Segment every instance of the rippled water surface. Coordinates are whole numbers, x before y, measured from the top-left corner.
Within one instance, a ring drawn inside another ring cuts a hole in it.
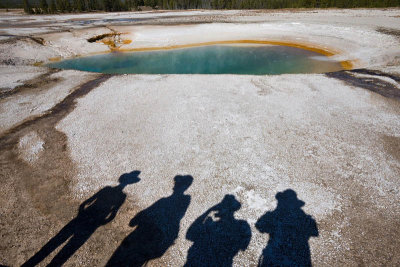
[[[317,53],[297,48],[282,46],[270,46],[266,45],[252,46],[226,45],[213,45],[180,49],[151,51],[143,52],[117,52],[101,55],[77,58],[62,61],[49,64],[50,67],[65,69],[73,69],[94,72],[116,74],[247,74],[258,75],[273,74],[296,73],[320,73],[341,70],[342,68],[339,62],[331,60],[327,57]]]

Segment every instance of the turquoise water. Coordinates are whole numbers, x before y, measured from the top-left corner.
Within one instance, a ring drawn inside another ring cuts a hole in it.
[[[114,74],[247,74],[258,75],[273,74],[296,73],[321,73],[340,70],[342,69],[339,62],[331,61],[327,57],[317,53],[297,48],[282,46],[270,46],[266,45],[254,46],[214,45],[210,46],[195,47],[181,49],[138,52],[115,52],[107,54],[71,59],[49,64],[50,68],[73,69],[94,72]]]

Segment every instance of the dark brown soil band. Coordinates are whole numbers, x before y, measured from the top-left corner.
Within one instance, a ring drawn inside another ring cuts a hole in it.
[[[334,78],[341,80],[347,84],[353,86],[365,89],[376,93],[388,98],[392,98],[400,101],[400,89],[393,84],[380,78],[382,77],[389,78],[398,83],[400,83],[400,77],[393,74],[385,73],[380,71],[364,69],[357,69],[353,70],[333,72],[324,74],[329,77]],[[357,76],[357,74],[362,74],[368,76]]]
[[[2,187],[6,189],[0,197],[1,213],[8,216],[1,216],[0,225],[7,225],[7,227],[0,227],[0,235],[2,239],[2,253],[13,258],[21,257],[25,259],[29,258],[40,245],[46,241],[49,229],[58,228],[58,222],[68,221],[76,212],[77,204],[70,191],[71,184],[76,173],[75,164],[70,156],[67,137],[64,133],[56,129],[57,123],[75,109],[77,99],[84,96],[110,78],[112,75],[99,75],[94,79],[79,86],[70,94],[43,115],[32,118],[9,130],[0,137],[0,179],[2,183]],[[34,131],[43,142],[43,149],[37,159],[33,162],[27,162],[20,156],[19,141],[22,137]],[[22,251],[15,249],[15,244],[29,249]],[[26,239],[26,233],[31,233],[32,238]]]

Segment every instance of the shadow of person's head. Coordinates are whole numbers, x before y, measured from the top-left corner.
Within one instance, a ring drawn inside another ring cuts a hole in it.
[[[236,200],[235,196],[227,194],[220,203],[215,206],[215,211],[216,209],[217,213],[215,213],[215,217],[220,218],[229,217],[233,217],[234,212],[235,212],[241,208],[241,206],[240,202]]]
[[[136,183],[140,181],[140,178],[137,176],[139,176],[141,172],[136,170],[129,173],[126,173],[120,176],[119,179],[119,183],[124,187],[127,185]]]
[[[191,185],[193,181],[193,177],[189,175],[181,176],[182,175],[178,175],[174,177],[174,180],[175,184],[173,190],[175,195],[177,193],[183,194]]]
[[[297,195],[295,191],[291,189],[288,189],[282,192],[278,192],[275,197],[278,201],[278,207],[288,209],[298,209],[305,205],[305,202],[302,201],[297,198]]]

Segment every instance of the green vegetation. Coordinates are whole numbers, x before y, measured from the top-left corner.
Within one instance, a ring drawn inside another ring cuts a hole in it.
[[[400,6],[400,0],[5,0],[0,4],[0,8],[24,8],[25,12],[31,14],[33,13],[38,14],[74,12],[106,11],[110,12],[115,11],[136,10],[140,10],[140,6],[148,6],[160,9],[267,9],[290,8],[327,8],[331,7],[344,8],[366,7],[370,8],[375,7],[396,7]]]
[[[24,11],[29,14],[32,14],[33,12],[33,10],[30,5],[28,1],[29,0],[24,0],[23,5]]]

